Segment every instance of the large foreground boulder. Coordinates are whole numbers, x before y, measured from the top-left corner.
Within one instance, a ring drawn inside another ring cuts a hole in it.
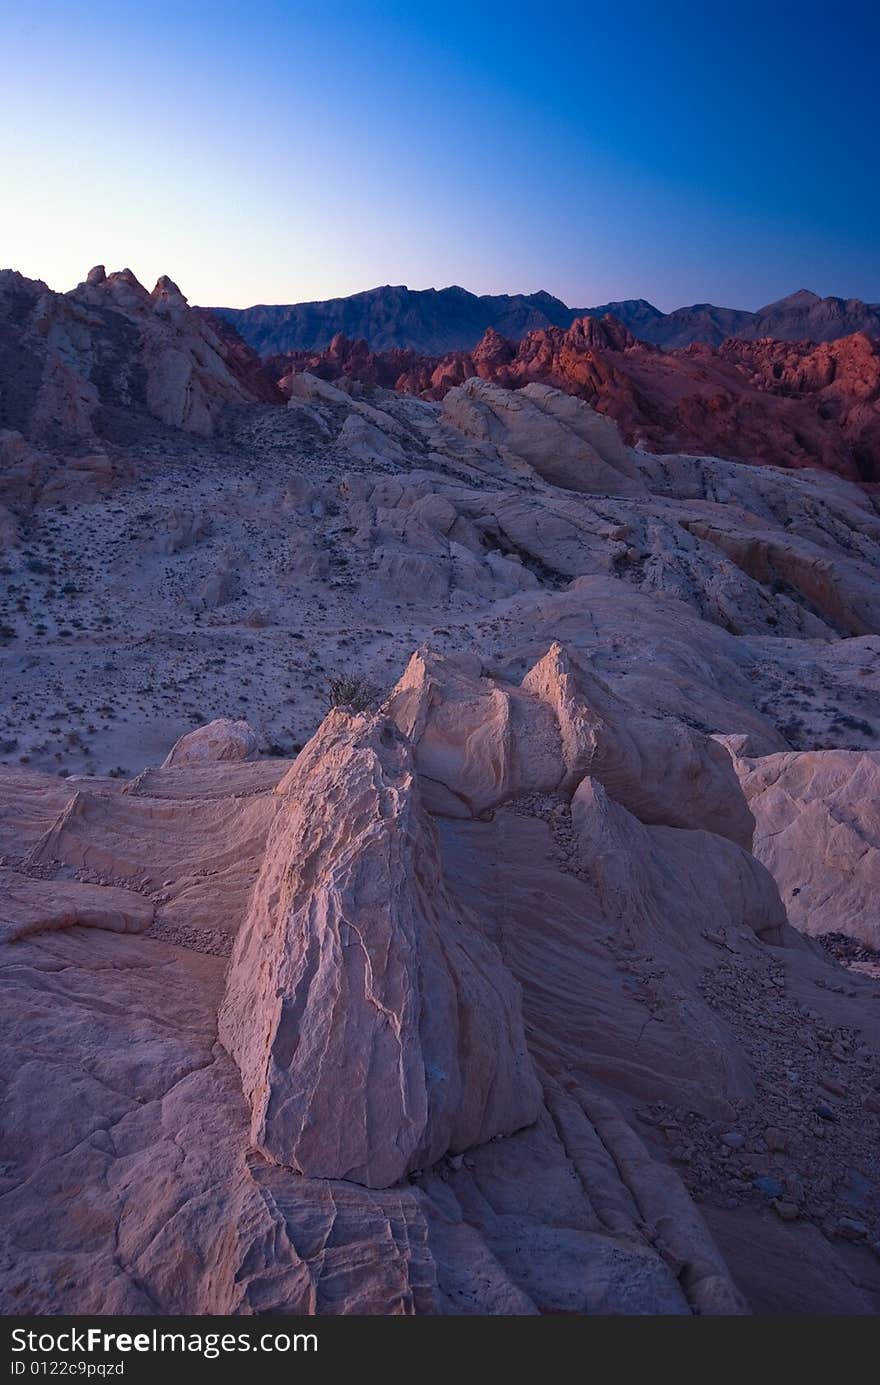
[[[249,914],[234,949],[219,1026],[221,1040],[238,1064],[252,1115],[252,1141],[269,1159],[313,1176],[345,1178],[374,1187],[390,1186],[415,1168],[531,1124],[539,1112],[540,1092],[525,1045],[518,988],[495,949],[444,886],[433,827],[421,805],[410,745],[385,717],[355,717],[332,711],[277,790],[284,800],[270,836]]]

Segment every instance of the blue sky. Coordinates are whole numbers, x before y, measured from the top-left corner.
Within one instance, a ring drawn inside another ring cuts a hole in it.
[[[877,173],[880,6],[867,3],[683,3],[460,4],[198,0],[179,3],[90,0],[0,1],[0,263],[68,289],[96,262],[130,267],[147,283],[169,272],[194,302],[239,305],[330,297],[388,282],[423,287],[458,283],[477,292],[550,290],[574,307],[641,295],[665,309],[700,300],[752,308],[800,287],[880,301],[880,180]]]

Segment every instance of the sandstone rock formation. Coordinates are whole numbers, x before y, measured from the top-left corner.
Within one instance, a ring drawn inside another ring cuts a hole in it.
[[[642,826],[588,777],[577,790],[570,817],[564,799],[521,793],[488,822],[440,819],[442,860],[422,809],[409,747],[383,718],[353,718],[334,711],[297,762],[215,762],[149,770],[126,785],[61,781],[22,770],[0,775],[0,833],[21,928],[8,956],[17,1004],[4,1007],[6,1221],[18,1253],[0,1262],[0,1297],[35,1310],[254,1312],[743,1312],[722,1245],[730,1245],[738,1278],[765,1302],[774,1300],[723,1224],[716,1243],[700,1212],[738,1182],[749,1158],[768,1159],[805,1230],[818,1205],[847,1220],[818,1188],[828,1158],[865,1167],[866,1152],[846,1094],[827,1149],[808,1143],[797,1156],[728,1154],[732,1169],[709,1157],[720,1132],[784,1117],[775,1088],[764,1085],[764,1066],[802,1062],[806,1005],[835,1033],[864,1012],[871,981],[853,975],[846,994],[836,994],[833,967],[795,942],[768,874],[740,848],[711,832]],[[834,1246],[810,1242],[795,1283],[820,1275],[824,1302],[871,1312],[873,1290],[861,1249],[843,1236]],[[777,1253],[792,1228],[772,1212],[767,1224],[757,1191],[740,1209],[756,1245]],[[251,1151],[255,1115],[240,1099],[241,1074],[216,1043],[218,1008],[222,1040],[234,1050],[258,1113],[257,1142],[281,1141],[269,1162]],[[290,1172],[291,1141],[298,1159],[340,1159],[333,1178]],[[59,1038],[37,1062],[30,1056],[35,1015]],[[368,1191],[338,1169],[382,1184],[418,1158],[414,1180]],[[838,1083],[855,1081],[862,1058],[847,1046],[836,1069]],[[773,1024],[778,1058],[752,1046],[761,1022]],[[311,1123],[290,1080],[308,1073]],[[405,1109],[386,1100],[408,1076],[414,1098]],[[410,1131],[409,1159],[388,1135],[400,1122]],[[525,1029],[521,1028],[509,967],[522,986]],[[110,930],[149,922],[145,937]],[[304,1002],[278,1023],[287,996]],[[663,1131],[679,1142],[671,1166]],[[45,1241],[31,1233],[38,1204]],[[228,980],[223,953],[234,943]],[[52,1091],[52,1124],[42,1118]]]
[[[572,787],[588,774],[600,780],[610,795],[643,822],[678,827],[705,828],[750,848],[754,823],[744,801],[733,791],[730,758],[716,747],[713,741],[674,721],[660,721],[639,717],[599,679],[581,670],[557,642],[523,680],[523,688],[553,707],[560,727],[566,776],[560,787]]]
[[[149,928],[154,919],[154,909],[150,901],[123,889],[108,887],[102,888],[79,882],[46,880],[0,869],[0,941],[9,942],[30,934],[77,926],[110,930],[116,932],[142,932]]]
[[[638,476],[615,428],[595,412],[555,390],[536,384],[514,393],[473,378],[444,397],[443,419],[458,431],[515,453],[546,480],[565,489],[606,494],[638,494],[641,489]]]
[[[12,430],[0,430],[0,504],[10,515],[15,526],[37,506],[52,506],[75,502],[89,503],[102,499],[135,476],[135,467],[127,458],[116,455],[111,457],[100,451],[62,458],[30,444],[20,433]]]
[[[541,1097],[522,1034],[518,992],[491,943],[445,889],[432,829],[421,806],[410,751],[390,721],[332,712],[277,791],[282,800],[249,914],[234,950],[220,1022],[220,1037],[241,1070],[245,1094],[251,1106],[253,1143],[271,1159],[311,1176],[348,1179],[374,1187],[390,1186],[412,1171],[533,1123]]]
[[[598,781],[588,777],[581,782],[572,800],[572,823],[576,836],[578,857],[594,881],[605,912],[627,936],[642,939],[647,931],[666,936],[671,928],[679,932],[683,946],[707,921],[705,894],[710,879],[713,893],[712,926],[724,934],[727,929],[748,927],[766,943],[786,945],[786,914],[771,876],[750,853],[711,832],[663,827],[644,827],[620,805],[612,801]]]
[[[479,661],[474,658],[443,658],[424,650],[414,655],[387,702],[388,714],[415,746],[416,765],[424,782],[426,799],[432,810],[459,816],[480,816],[516,794],[555,789],[563,775],[560,734],[552,708],[516,689],[482,677]]]
[[[63,295],[7,269],[0,273],[0,322],[2,326],[2,386],[0,390],[0,426],[15,429],[30,438],[58,443],[103,434],[117,435],[125,424],[119,412],[141,414],[196,434],[211,435],[225,404],[277,400],[277,393],[254,356],[229,326],[191,308],[175,284],[164,275],[150,294],[128,269],[107,275],[99,265],[71,292]]]
[[[538,792],[571,793],[587,775],[595,776],[620,803],[646,823],[710,829],[749,847],[754,822],[737,784],[729,754],[712,740],[678,723],[639,717],[599,679],[584,672],[557,642],[524,678],[520,687],[483,676],[478,660],[448,659],[425,650],[414,655],[387,703],[389,713],[416,745],[416,763],[426,785],[427,800],[435,812],[479,816],[517,795]]]
[[[369,420],[353,413],[346,420],[337,438],[337,446],[349,456],[357,460],[368,463],[394,461],[402,461],[405,455],[398,443]]]

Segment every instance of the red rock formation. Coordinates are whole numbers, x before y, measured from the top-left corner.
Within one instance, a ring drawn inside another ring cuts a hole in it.
[[[407,351],[371,352],[365,341],[352,342],[338,334],[326,351],[272,358],[283,389],[291,374],[305,369],[328,380],[344,377],[441,400],[450,389],[475,375],[511,389],[533,382],[546,383],[582,398],[617,421],[627,441],[655,452],[686,452],[789,467],[819,467],[862,482],[880,481],[880,341],[860,333],[829,343],[727,340],[718,348],[700,344],[668,352],[637,339],[612,316],[579,318],[568,330],[553,327],[529,333],[517,344],[490,329],[472,352],[457,351],[435,359]]]
[[[732,340],[724,343],[718,352],[748,372],[754,386],[791,399],[812,402],[822,420],[838,428],[851,445],[858,476],[864,479],[877,480],[880,461],[880,340],[858,332],[838,340],[814,345],[805,341],[790,343],[768,339],[748,343]]]
[[[425,372],[424,388],[428,388],[430,372],[426,363],[434,358],[425,358],[414,351],[395,348],[380,352],[372,352],[365,339],[351,340],[342,333],[337,333],[325,349],[318,351],[300,351],[270,356],[266,363],[268,373],[279,380],[283,390],[293,374],[308,372],[329,381],[348,376],[365,384],[394,389],[401,378],[422,377],[418,372]]]

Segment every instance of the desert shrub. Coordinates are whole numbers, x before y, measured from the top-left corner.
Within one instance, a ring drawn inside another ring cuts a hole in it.
[[[330,707],[342,707],[355,713],[369,711],[376,703],[379,696],[379,689],[361,676],[350,674],[336,674],[327,678],[327,700]]]

